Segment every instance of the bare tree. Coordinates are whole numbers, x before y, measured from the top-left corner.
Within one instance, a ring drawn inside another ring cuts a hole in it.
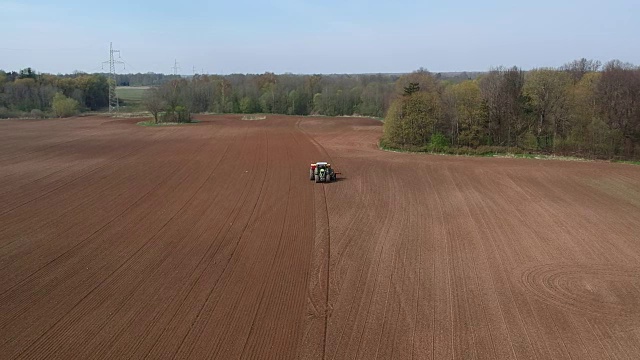
[[[635,151],[635,144],[640,144],[640,70],[629,64],[623,63],[617,60],[613,60],[605,65],[602,75],[596,90],[600,111],[610,128],[616,130],[620,131],[624,139],[624,154],[627,156],[633,155]]]
[[[578,60],[575,60],[560,67],[560,70],[564,71],[569,73],[573,79],[574,84],[581,80],[584,75],[590,72],[595,72],[599,70],[602,65],[600,61],[594,60],[587,60],[586,58],[582,58]]]
[[[150,88],[143,100],[143,104],[148,111],[153,115],[155,123],[158,123],[158,117],[159,113],[163,111],[166,107],[166,103],[157,88]]]

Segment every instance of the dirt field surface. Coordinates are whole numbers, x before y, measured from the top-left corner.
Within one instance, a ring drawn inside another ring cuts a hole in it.
[[[135,121],[96,117],[37,121],[0,121],[0,358],[121,359],[125,358],[386,359],[640,359],[640,166],[594,162],[459,157],[393,153],[377,150],[382,123],[371,119],[269,117],[263,121],[239,121],[241,116],[202,116],[199,124],[170,127],[140,127]],[[337,183],[317,184],[307,178],[310,162],[329,161],[342,175]]]

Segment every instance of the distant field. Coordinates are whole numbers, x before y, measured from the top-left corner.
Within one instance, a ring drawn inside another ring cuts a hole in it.
[[[150,87],[146,86],[133,87],[129,86],[125,86],[121,87],[116,87],[116,93],[118,98],[127,102],[140,102],[142,99],[145,93]]]

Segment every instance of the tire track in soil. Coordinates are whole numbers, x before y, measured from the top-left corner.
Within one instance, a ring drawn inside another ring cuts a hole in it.
[[[255,227],[263,229],[261,235],[253,231],[244,233],[240,241],[244,246],[237,249],[234,253],[240,260],[238,264],[228,272],[222,274],[222,286],[219,292],[214,293],[215,298],[211,301],[199,331],[193,332],[186,338],[177,355],[178,357],[189,356],[201,357],[207,354],[214,354],[222,349],[220,345],[225,344],[225,350],[234,351],[241,351],[240,343],[250,329],[247,323],[251,318],[246,316],[246,311],[254,312],[262,287],[258,284],[263,284],[268,278],[268,272],[264,272],[277,254],[277,242],[279,225],[283,220],[280,216],[286,205],[276,200],[286,193],[286,189],[280,186],[279,178],[287,178],[281,173],[275,171],[266,183],[256,209]],[[268,151],[269,157],[267,161],[269,169],[276,168],[276,164],[281,164],[283,157],[286,158],[286,143],[280,133],[275,133],[274,129],[270,127],[269,132],[273,138],[269,142],[269,146],[273,149]],[[203,334],[207,334],[208,342],[199,346]],[[242,278],[252,279],[248,283],[237,281]],[[223,322],[223,317],[229,320]],[[252,254],[261,254],[261,256],[251,255]],[[247,274],[256,274],[248,277]]]
[[[7,156],[7,155],[0,157],[0,164],[5,161],[12,160],[29,155],[33,156],[36,153],[44,152],[49,149],[55,147],[62,145],[66,145],[82,139],[86,138],[86,136],[80,136],[78,138],[63,141],[56,143],[30,151],[25,152],[21,152],[12,156]],[[96,134],[100,133],[100,130],[89,129],[79,132],[80,135],[85,133]],[[5,154],[5,152],[2,153]]]
[[[206,331],[211,314],[205,314],[204,311],[210,311],[207,306],[211,298],[215,297],[212,311],[214,311],[219,299],[216,295],[220,296],[225,292],[225,288],[219,293],[214,293],[219,282],[224,280],[223,277],[234,269],[228,266],[233,263],[229,261],[224,267],[216,281],[215,286],[211,288],[199,312],[195,321],[201,323],[199,331],[192,331],[196,324],[192,324],[192,327],[179,344],[175,351],[174,356],[181,357],[190,357],[192,352],[199,350],[197,344],[200,340]],[[265,195],[264,186],[267,182],[268,168],[270,166],[266,165],[263,180],[260,186],[260,190],[257,195],[257,199],[252,208],[249,220],[240,233],[240,237],[236,239],[229,260],[235,260],[236,252],[244,250],[249,244],[240,240],[247,234],[256,218]],[[269,164],[269,137],[267,134],[266,151],[266,163]],[[196,340],[188,341],[190,336]],[[225,287],[230,283],[228,282],[222,284]],[[258,256],[251,256],[247,258],[254,258]],[[186,346],[188,350],[182,350]],[[186,352],[181,355],[180,351]],[[232,309],[236,308],[233,304]],[[242,298],[243,291],[240,296]],[[191,345],[185,345],[190,343],[191,341]]]
[[[70,327],[69,323],[78,319],[81,315],[72,316],[73,311],[79,313],[86,318],[87,314],[87,310],[83,309],[82,304],[88,302],[87,299],[93,296],[94,298],[103,299],[108,295],[93,295],[97,290],[107,288],[109,284],[114,282],[114,278],[128,266],[131,267],[132,260],[145,249],[149,247],[148,244],[152,242],[189,204],[216,169],[220,162],[227,154],[228,146],[227,146],[217,164],[213,166],[207,178],[198,190],[194,191],[192,195],[174,215],[166,221],[164,225],[132,254],[117,268],[113,272],[107,276],[97,285],[88,292],[63,318],[67,322],[66,327]],[[70,334],[63,337],[73,339],[78,344],[86,344],[89,339],[85,338],[91,333],[85,332],[80,333]],[[67,332],[64,324],[59,326],[60,322],[58,322],[37,340],[43,339],[55,327],[61,327],[55,332],[58,334],[63,334]],[[141,278],[136,282],[126,281],[126,285],[130,288],[135,289],[139,288],[145,279]],[[43,352],[55,354],[52,345],[61,346],[61,342],[53,340]],[[77,353],[72,353],[68,354],[59,354],[61,358],[73,356],[77,356]],[[98,319],[93,321],[95,330],[101,330],[104,326],[95,329],[95,324],[105,320]],[[111,319],[120,309],[119,307],[117,310],[111,312],[107,319]],[[199,161],[195,158],[183,166],[187,168],[191,163]],[[126,294],[129,290],[121,290],[115,292]],[[141,272],[133,271],[132,274],[145,273],[144,268]],[[159,259],[163,262],[167,259],[167,255]],[[37,341],[33,347],[36,352],[38,347]],[[95,308],[91,312],[96,313]],[[202,153],[199,150],[195,153]],[[86,356],[91,356],[91,354],[86,354]],[[207,144],[203,143],[201,147]],[[146,272],[150,272],[147,268]],[[84,308],[88,308],[85,304]],[[110,334],[112,338],[114,334]],[[42,341],[46,345],[46,341]]]
[[[324,204],[327,228],[326,241],[326,278],[325,282],[326,286],[326,291],[324,309],[324,320],[323,343],[323,359],[326,359],[326,353],[328,333],[328,327],[330,312],[330,300],[331,266],[331,228],[329,220],[329,212],[327,202],[327,197],[326,193],[325,184],[322,184],[322,197],[324,201]]]
[[[215,345],[212,351],[203,351],[202,354],[212,354],[214,358],[225,358],[224,352],[225,350],[231,353],[238,353],[245,354],[247,342],[254,330],[256,319],[264,298],[264,294],[267,289],[267,281],[263,280],[260,285],[254,296],[256,306],[252,306],[251,312],[247,317],[252,319],[244,327],[231,325],[233,330],[229,331],[225,334],[221,334],[221,338]],[[263,269],[265,274],[271,273],[281,247],[282,236],[284,229],[284,221],[281,226],[277,226],[273,233],[273,257],[265,261],[264,265],[265,269]],[[276,184],[280,183],[276,178],[275,182],[273,176],[268,176],[273,172],[265,171],[265,178],[268,185],[272,181]],[[247,290],[251,291],[251,287],[245,286],[242,291],[241,298],[244,298]],[[283,210],[286,215],[289,207],[288,195]],[[236,334],[240,331],[244,336],[234,336],[230,334]],[[267,165],[267,169],[275,169],[276,167]],[[278,161],[279,164],[289,164],[285,161]],[[290,184],[287,184],[287,194],[290,190]],[[253,266],[258,267],[258,262],[254,262]],[[281,174],[279,167],[278,170],[272,171]],[[225,344],[225,349],[221,349],[221,344]],[[283,142],[283,148],[286,149],[286,142]],[[228,345],[233,342],[234,348]],[[222,355],[219,351],[223,351]],[[277,155],[276,158],[281,158]],[[268,158],[267,163],[270,163]]]
[[[50,255],[54,252],[60,252],[42,265],[34,271],[24,268],[15,268],[9,272],[13,275],[2,280],[7,281],[18,277],[8,289],[4,281],[0,287],[3,294],[8,291],[18,283],[25,280],[83,242],[70,243],[71,247],[67,250],[59,244],[51,244],[46,242],[46,237],[54,237],[59,238],[63,237],[88,239],[116,219],[162,183],[160,182],[132,200],[130,194],[128,198],[123,198],[120,207],[124,206],[125,210],[117,209],[107,222],[101,221],[101,217],[91,217],[91,213],[86,213],[85,204],[90,204],[96,200],[100,199],[101,192],[109,193],[113,196],[114,192],[110,190],[115,188],[125,192],[128,190],[128,180],[135,179],[126,175],[119,178],[119,182],[104,185],[99,182],[92,183],[88,188],[103,188],[94,196],[89,191],[86,195],[70,189],[70,193],[74,196],[81,195],[77,205],[67,201],[53,200],[51,204],[63,204],[71,211],[78,210],[68,216],[74,219],[80,219],[76,222],[67,225],[67,221],[60,221],[67,218],[66,210],[52,214],[55,218],[47,223],[39,216],[35,218],[44,223],[38,226],[38,222],[21,227],[5,228],[12,231],[6,237],[13,237],[18,240],[5,245],[10,245],[20,240],[17,248],[4,249],[4,245],[0,249],[5,250],[9,253],[20,263],[25,263],[31,266],[41,263],[45,259],[44,254]],[[73,236],[68,230],[78,230],[80,225],[86,227],[93,220],[97,223],[95,228],[88,230],[87,235]],[[12,264],[11,258],[0,257],[2,264],[2,269]],[[62,222],[66,226],[59,233],[47,229],[60,229],[57,222]],[[177,168],[170,173],[171,177],[182,168]],[[101,175],[98,179],[110,179]],[[38,259],[31,261],[24,261],[31,258]],[[35,250],[28,247],[36,246]],[[136,172],[137,177],[141,175]],[[142,170],[144,166],[138,169]]]
[[[87,161],[81,158],[80,152],[76,153],[69,153],[74,147],[72,143],[68,148],[64,148],[54,152],[49,152],[33,161],[19,161],[14,164],[2,166],[5,171],[4,175],[0,175],[0,196],[11,192],[20,191],[30,186],[36,186],[40,183],[44,182],[48,182],[48,178],[54,177],[69,172],[67,171],[82,164]],[[112,151],[117,149],[115,145],[109,149],[110,140],[107,136],[97,141],[97,147],[106,148]],[[78,158],[72,161],[68,158]]]
[[[164,312],[166,315],[158,313],[156,317],[157,321],[156,331],[146,333],[143,337],[135,346],[135,357],[141,357],[152,349],[156,344],[161,343],[160,339],[168,330],[171,322],[177,319],[177,311],[188,302],[189,297],[194,293],[198,282],[203,278],[203,268],[207,267],[215,260],[214,256],[218,253],[221,243],[205,241],[210,236],[219,239],[221,233],[225,231],[224,224],[230,223],[236,223],[241,209],[247,198],[248,191],[247,182],[250,178],[245,175],[246,181],[242,183],[236,183],[242,185],[241,195],[238,203],[223,214],[215,210],[227,210],[215,208],[214,204],[224,203],[226,199],[232,199],[235,191],[229,187],[237,184],[227,182],[214,195],[219,198],[212,199],[211,203],[203,216],[206,219],[200,222],[197,239],[202,240],[200,246],[207,247],[201,253],[194,248],[193,253],[202,255],[194,257],[198,259],[193,267],[187,271],[185,284],[181,286],[176,295],[172,297]],[[226,218],[223,222],[218,221],[216,227],[209,227],[205,225],[209,219],[207,215],[211,215],[214,220],[216,215]],[[224,169],[230,164],[224,163],[220,172],[225,173],[234,169]],[[215,189],[213,182],[207,192]],[[236,174],[241,177],[242,173]]]
[[[22,259],[26,250],[20,249],[42,241],[42,236],[65,237],[68,231],[92,221],[104,224],[100,217],[91,216],[86,210],[99,199],[109,195],[113,198],[117,198],[123,195],[127,195],[129,181],[140,178],[141,173],[127,174],[119,178],[117,182],[113,182],[106,185],[102,184],[100,180],[105,180],[114,176],[115,169],[111,169],[108,177],[104,174],[96,174],[96,180],[91,182],[87,189],[93,189],[93,191],[76,191],[72,188],[68,189],[67,193],[63,193],[64,198],[55,197],[48,202],[52,205],[47,206],[41,202],[36,211],[38,215],[32,216],[29,220],[16,223],[20,226],[9,226],[13,221],[0,216],[0,218],[8,226],[0,232],[0,236],[15,239],[13,241],[0,245],[0,249]],[[63,211],[51,211],[45,212],[44,210],[61,205],[65,207]],[[138,169],[142,172],[154,168],[152,164],[145,164]],[[8,264],[10,260],[0,258],[0,263]],[[53,229],[63,231],[62,233],[47,231],[47,229]],[[14,218],[20,219],[23,215],[17,214]],[[61,223],[65,225],[65,229],[59,229]],[[34,209],[25,209],[26,213]],[[65,219],[74,219],[73,223]],[[72,201],[63,200],[71,197]],[[124,199],[126,205],[130,200]]]
[[[471,256],[477,261],[476,266],[482,270],[476,272],[476,278],[479,284],[484,284],[482,295],[488,305],[484,307],[489,329],[493,343],[497,358],[514,358],[516,354],[506,320],[505,315],[505,310],[499,300],[499,294],[497,291],[498,283],[487,262],[488,257],[486,245],[473,240],[474,253],[480,256]],[[477,190],[468,193],[466,201],[471,204],[467,208],[467,213],[471,219],[481,218],[477,213],[474,204],[476,201],[481,204],[482,198]],[[480,223],[476,222],[476,233],[479,239],[487,236],[484,234],[489,231],[486,223],[482,222]],[[473,186],[471,182],[466,180],[460,187]]]
[[[357,312],[353,312],[353,306],[350,305],[346,306],[342,306],[340,296],[344,296],[345,292],[337,292],[341,290],[336,289],[336,296],[330,296],[330,298],[336,298],[336,304],[334,310],[335,315],[335,311],[339,311],[348,310],[348,318],[352,320],[348,320],[348,324],[353,324],[353,321],[357,321],[360,325],[356,326],[361,329],[354,332],[351,329],[351,339],[348,344],[350,350],[346,350],[352,353],[356,352],[361,340],[354,340],[357,339],[362,339],[362,335],[365,329],[363,326],[368,317],[366,314],[368,314],[370,310],[371,302],[373,296],[366,296],[362,298],[362,301],[367,301],[362,304],[365,306],[363,312],[364,310],[365,317],[359,316]],[[383,252],[386,246],[386,252],[384,252],[388,256],[393,256],[393,246],[386,245],[383,245],[385,237],[385,234],[376,236],[380,239],[378,243],[374,243],[376,250],[372,253],[369,251],[372,255],[377,256],[377,257],[382,256]],[[359,277],[357,279],[361,279],[358,285],[365,283],[362,279],[365,273],[366,266],[361,268]],[[376,266],[376,269],[372,271],[374,271],[374,279],[380,278],[381,274],[379,272],[379,267]],[[390,225],[390,217],[384,216],[386,223],[382,224],[382,228],[389,227],[384,225]],[[335,354],[329,357],[332,358],[341,358],[347,356],[347,357],[355,355],[345,355]],[[373,283],[374,283],[373,292],[379,291],[376,285],[380,282],[378,280],[374,280]],[[336,258],[332,256],[332,269],[335,269],[334,259]],[[339,240],[333,241],[334,237],[332,235],[332,248],[334,244],[339,242]],[[372,214],[365,212],[361,213],[367,217]],[[339,343],[343,341],[342,339],[342,335],[337,339]],[[356,290],[354,294],[350,291],[354,295],[363,292]],[[345,163],[341,163],[341,166],[350,167]],[[370,190],[365,192],[365,194],[371,193],[375,191]],[[329,325],[329,329],[333,329],[333,327],[330,321]],[[334,286],[329,287],[333,293]],[[328,339],[328,343],[331,344],[332,339]],[[332,270],[332,273],[337,273],[337,270]],[[342,334],[344,329],[343,331],[338,331],[338,334]],[[335,333],[335,330],[331,330],[330,333]],[[341,347],[337,345],[336,350],[337,350]],[[364,239],[368,238],[368,236],[363,236]],[[371,284],[372,282],[370,281],[366,284]],[[368,220],[364,220],[370,222],[371,218]],[[328,345],[328,347],[333,347],[332,345]],[[337,222],[331,221],[332,224]],[[348,325],[350,329],[352,325]],[[336,183],[340,185],[340,182]],[[336,218],[340,218],[337,215]],[[360,252],[356,250],[356,253]],[[346,287],[350,287],[347,284]],[[334,280],[332,276],[332,281]],[[389,291],[385,289],[384,291]],[[364,300],[368,299],[369,301]],[[345,201],[348,203],[349,201]],[[368,251],[364,251],[365,253]],[[333,234],[333,227],[332,232]]]
[[[221,246],[220,243],[203,241],[206,248],[202,255],[198,260],[193,269],[189,271],[187,285],[180,293],[172,298],[163,314],[157,315],[161,330],[156,336],[156,340],[153,340],[153,329],[146,334],[143,339],[134,347],[135,353],[130,357],[142,357],[143,354],[148,354],[151,348],[158,344],[160,338],[165,334],[169,328],[168,323],[175,321],[178,310],[178,306],[182,306],[187,302],[186,300],[195,290],[197,283],[202,279],[204,271],[202,267],[206,267],[210,266],[219,250]],[[242,187],[240,200],[227,214],[219,215],[226,218],[220,224],[232,224],[237,223],[242,209],[246,203],[249,191],[251,187],[245,182]],[[224,225],[216,227],[208,227],[202,230],[198,238],[204,240],[209,236],[212,236],[216,239],[223,237]],[[227,187],[226,189],[222,189],[218,195],[232,195],[236,192],[231,188]],[[226,199],[232,199],[233,197],[227,197],[219,199],[214,199],[211,203],[224,203]],[[131,351],[121,351],[122,354],[131,354]],[[215,209],[213,205],[210,208],[212,212],[221,209]],[[215,219],[215,215],[211,214],[212,218]],[[165,312],[168,316],[162,316]],[[232,185],[236,185],[227,183],[227,186]],[[254,155],[254,160],[258,158]],[[253,169],[258,164],[254,164]],[[145,346],[145,342],[150,345]],[[208,256],[212,259],[207,260]]]
[[[382,152],[375,146],[382,126],[371,119],[270,117],[264,122],[239,122],[236,116],[212,116],[193,127],[146,130],[122,120],[103,126],[100,118],[41,123],[5,122],[1,138],[11,157],[22,152],[30,154],[3,162],[11,165],[12,175],[0,178],[0,194],[16,194],[13,204],[45,192],[136,147],[136,141],[153,134],[156,143],[18,209],[0,218],[0,266],[10,280],[0,279],[4,286],[16,285],[0,296],[1,353],[6,357],[109,358],[244,358],[365,359],[535,358],[636,359],[640,353],[640,335],[636,314],[640,311],[637,260],[640,253],[634,230],[640,223],[640,216],[631,189],[640,182],[639,168],[613,164],[451,157]],[[306,166],[324,156],[347,175],[339,182],[323,185],[306,180]],[[64,155],[82,149],[91,157],[104,150],[106,157],[97,162]],[[163,146],[171,156],[164,162],[145,161]],[[42,151],[50,136],[58,145]],[[84,148],[87,139],[94,139],[96,149]],[[218,158],[217,171],[210,168]]]
[[[310,306],[317,314],[307,321],[307,328],[315,332],[315,337],[309,330],[305,334],[302,341],[305,345],[297,357],[302,358],[327,358],[327,349],[330,345],[328,339],[331,327],[330,323],[331,315],[334,310],[334,303],[339,299],[331,300],[341,294],[337,276],[330,276],[337,271],[338,265],[342,258],[339,252],[335,257],[330,254],[333,248],[339,249],[338,239],[330,241],[332,228],[330,223],[340,223],[340,221],[330,220],[330,214],[328,204],[327,188],[332,189],[340,184],[340,182],[327,185],[316,186],[314,205],[316,212],[315,228],[316,234],[315,240],[316,246],[314,253],[315,262],[314,271],[310,277],[310,283],[313,284],[313,278],[320,278],[314,287],[320,291],[316,293],[317,300],[315,302],[323,303],[323,311],[317,311],[314,303],[313,296],[310,297]],[[334,160],[324,147],[304,130],[298,121],[298,127],[305,136],[313,142],[320,153],[324,153],[323,157],[335,164]],[[323,319],[320,324],[312,319]],[[316,343],[316,346],[309,346],[308,343]],[[336,210],[342,207],[335,206]],[[322,262],[323,266],[317,264]],[[335,217],[339,219],[340,215]]]
[[[39,194],[36,196],[32,197],[25,201],[16,204],[12,204],[9,202],[4,204],[9,208],[1,209],[0,207],[0,217],[15,210],[21,207],[31,203],[66,186],[69,186],[73,183],[89,175],[110,165],[115,163],[119,160],[123,159],[135,151],[143,147],[145,145],[141,145],[133,149],[129,152],[122,155],[105,164],[100,165],[85,172],[78,176],[75,176],[71,179],[65,182]]]
[[[237,229],[230,226],[223,236],[220,246],[215,250],[214,257],[209,261],[189,292],[188,296],[193,296],[196,298],[183,301],[179,308],[154,344],[144,356],[148,357],[166,356],[170,352],[174,356],[184,342],[186,337],[190,333],[196,321],[201,318],[207,301],[211,296],[220,279],[220,277],[235,260],[234,255],[240,244],[238,240],[247,230],[249,226],[249,222],[254,216],[266,177],[262,176],[255,195],[247,197],[247,199],[255,198],[251,206],[244,207],[246,220],[232,223]],[[268,139],[265,132],[265,151],[256,152],[266,157],[267,153],[266,146]],[[206,278],[213,282],[213,287],[204,284]],[[217,263],[215,256],[219,254],[220,258]],[[223,259],[221,266],[215,266]],[[266,164],[266,160],[258,163]],[[266,165],[263,170],[266,175]],[[187,306],[192,303],[197,305]],[[186,311],[186,314],[179,314]],[[174,330],[169,333],[169,329]]]
[[[506,243],[498,244],[496,238],[500,237],[507,240],[510,236],[501,234],[501,229],[508,229],[510,227],[497,223],[497,215],[503,211],[490,208],[487,204],[499,204],[500,202],[488,201],[477,196],[478,204],[474,204],[475,211],[479,211],[482,215],[473,217],[476,219],[482,219],[483,225],[479,228],[488,240],[484,245],[484,253],[486,254],[498,296],[503,292],[500,301],[501,312],[510,336],[512,348],[517,358],[550,358],[548,344],[545,340],[544,329],[539,328],[538,321],[528,300],[512,283],[511,279],[505,269],[514,268],[512,257],[522,255],[510,255],[506,249],[513,246]],[[491,185],[485,183],[485,181],[480,181],[477,194],[486,194]],[[566,355],[561,349],[555,356],[565,357]],[[557,335],[547,335],[556,339]],[[496,192],[496,196],[501,196],[500,192]]]
[[[317,185],[313,189],[314,195],[312,199],[314,214],[314,243],[312,259],[313,263],[312,270],[309,274],[306,310],[307,314],[304,334],[298,342],[299,350],[297,354],[297,358],[326,358],[326,348],[328,320],[330,309],[329,289],[330,279],[330,237],[329,214],[324,185],[320,192]],[[301,120],[297,120],[296,125],[296,130],[315,147],[316,157],[325,157],[332,161],[324,148],[312,137],[300,127]],[[316,333],[315,338],[321,341],[310,340],[310,332]],[[322,294],[313,294],[312,289],[319,289]],[[317,324],[316,319],[322,319],[322,324]]]
[[[64,143],[54,146],[54,151],[45,153],[41,156],[37,156],[35,152],[43,152],[45,151],[24,152],[15,157],[13,164],[9,163],[5,163],[0,166],[7,170],[4,176],[0,176],[0,189],[4,190],[0,196],[1,199],[5,194],[13,193],[19,189],[24,193],[22,197],[28,197],[29,193],[36,191],[42,193],[45,188],[43,185],[55,188],[56,182],[46,181],[52,174],[44,176],[39,176],[35,179],[30,178],[28,171],[34,172],[38,174],[42,174],[43,170],[50,167],[56,169],[60,169],[60,163],[50,162],[57,158],[61,160],[64,165],[69,158],[80,159],[86,162],[85,155],[85,150],[97,148],[103,144],[104,150],[113,151],[112,142],[114,134],[93,130],[96,134],[100,134],[99,139],[92,139],[92,136],[79,137],[72,141],[65,141]],[[20,198],[17,193],[5,201],[1,202],[3,207],[0,207],[0,212],[3,212],[13,203],[7,200],[15,202]],[[44,182],[44,184],[38,186],[37,181]],[[49,141],[48,137],[39,141]],[[26,160],[23,155],[30,155]],[[74,164],[63,166],[69,168]],[[92,163],[84,168],[92,166]],[[12,174],[11,168],[15,168]],[[54,174],[60,172],[55,170]],[[65,154],[65,158],[61,157]],[[37,166],[34,162],[38,162]]]
[[[222,348],[217,348],[215,344],[217,343],[221,343],[224,341],[220,340],[211,340],[213,336],[213,338],[219,337],[217,335],[211,335],[206,337],[211,341],[210,346],[206,347],[202,347],[202,345],[206,345],[205,343],[202,343],[197,339],[201,336],[195,337],[196,336],[191,336],[182,341],[183,345],[183,349],[187,349],[186,343],[189,342],[195,345],[196,346],[189,346],[194,350],[180,350],[183,351],[190,351],[188,352],[195,351],[199,351],[201,354],[203,350],[204,352],[210,354],[217,349],[221,349]],[[203,331],[206,331],[208,321],[204,320],[203,324],[203,328],[202,328],[198,330],[193,330],[193,327],[190,333],[194,334],[203,333]],[[228,334],[227,337],[231,337],[231,338],[236,339],[236,335],[232,337],[231,333],[235,333],[235,330],[227,330]],[[243,294],[242,298],[250,297],[247,295],[249,290],[245,287],[245,290],[242,290],[244,295]],[[200,318],[209,318],[212,316],[208,315],[203,315],[203,311],[208,311],[205,309],[199,312],[201,313]],[[229,347],[231,347],[238,346],[238,350],[242,348],[241,340],[239,345],[229,345]],[[258,327],[254,328],[254,333],[258,333],[260,332],[259,327],[260,329],[260,326],[256,326]],[[242,251],[242,249],[237,248],[239,249],[235,250],[236,254],[232,255],[235,259],[237,252]],[[247,350],[247,354],[250,354],[252,350],[250,348]],[[218,304],[217,307],[226,307],[226,306]],[[232,267],[227,266],[224,268],[229,269]],[[225,336],[219,332],[221,331],[217,331],[218,334]],[[267,286],[267,288],[263,288],[266,290],[264,291],[269,291]],[[187,355],[182,355],[178,354],[178,356],[189,356]],[[257,324],[260,325],[261,321],[258,321]],[[266,191],[268,192],[266,188],[262,193]],[[244,308],[244,306],[240,305],[239,304],[240,307]],[[243,338],[243,336],[240,336],[239,339]],[[284,337],[276,337],[279,338],[286,338]],[[261,210],[258,208],[256,208],[256,210]],[[208,348],[211,350],[204,350]],[[269,151],[270,154],[273,151]],[[273,161],[277,160],[277,156],[275,160]],[[190,355],[193,356],[197,356],[195,355]],[[190,340],[190,338],[192,339],[194,340]],[[235,342],[233,343],[237,343],[239,342]],[[197,344],[201,344],[201,345],[197,345]],[[260,317],[256,318],[259,319]],[[166,352],[162,352],[165,353],[166,355]],[[227,271],[226,269],[225,272]],[[258,298],[257,296],[256,299]],[[215,315],[215,310],[214,313]],[[226,348],[225,351],[227,350]],[[156,353],[155,351],[154,354]]]
[[[265,282],[261,291],[255,313],[253,314],[248,333],[244,342],[241,347],[241,358],[263,358],[274,357],[273,353],[260,354],[263,348],[269,348],[266,344],[272,343],[273,339],[269,339],[270,330],[268,326],[265,328],[264,324],[272,324],[279,316],[283,316],[287,313],[278,307],[282,304],[287,304],[286,299],[278,299],[285,290],[281,288],[282,282],[276,279],[286,276],[285,269],[291,267],[291,254],[285,257],[283,254],[285,246],[283,242],[292,243],[291,239],[285,239],[288,229],[299,221],[297,217],[298,213],[291,213],[292,203],[291,205],[293,181],[291,163],[291,148],[287,146],[288,142],[285,143],[288,171],[287,193],[285,210],[285,220],[282,224],[277,242],[277,247],[274,258],[268,268],[268,274],[278,274],[270,276],[269,282]],[[232,356],[234,351],[224,354],[216,354],[214,355]],[[291,229],[294,234],[296,229]],[[269,314],[269,310],[272,310],[272,314]],[[289,135],[293,139],[291,132]]]
[[[75,277],[81,279],[84,277],[84,276],[77,272],[73,271],[73,266],[69,269],[65,269],[65,265],[57,265],[57,268],[68,273],[79,274],[72,277],[67,280],[62,280],[64,281],[60,284],[64,286],[73,282],[70,281]],[[97,245],[101,247],[105,248],[105,246],[101,244],[94,241],[91,243],[87,243],[88,238],[82,242],[81,246],[74,246],[74,251],[77,253],[82,251],[90,247],[94,247]],[[57,259],[61,259],[61,263],[63,264],[68,262],[67,259],[73,259],[72,255],[70,255],[70,251],[67,251],[66,253],[58,257]],[[110,266],[117,270],[124,263],[120,262],[121,263],[114,264]],[[14,317],[19,315],[25,311],[23,310],[22,312],[18,311],[12,311],[12,314]],[[48,315],[52,323],[55,323],[59,320],[55,320],[55,318],[51,318],[52,315]],[[56,278],[53,274],[47,274],[44,279],[53,277]],[[186,177],[182,177],[179,181],[178,185],[179,184],[186,180]],[[47,286],[52,289],[54,284],[50,282]],[[79,301],[72,303],[72,307],[74,307],[80,302]],[[56,306],[58,307],[65,306],[65,302]],[[38,295],[43,291],[41,290],[33,295],[42,296]],[[21,302],[23,307],[30,303]],[[34,296],[29,296],[31,302],[33,302]],[[95,237],[99,232],[95,232],[91,237]],[[82,301],[86,296],[86,292],[85,295],[80,296]],[[90,264],[89,260],[83,261],[81,262],[85,263]],[[42,279],[35,279],[34,281],[42,282]],[[107,272],[106,274],[107,278],[112,272]],[[27,326],[31,323],[27,320],[25,325]],[[67,276],[61,276],[62,279],[67,279]],[[45,326],[45,323],[41,323],[40,326]],[[84,268],[84,265],[80,265],[80,268]],[[25,323],[23,319],[20,323]],[[93,291],[94,287],[88,292]],[[95,265],[95,261],[91,264]],[[106,227],[101,228],[106,230]],[[24,325],[19,326],[24,328]],[[70,297],[70,294],[66,296]],[[9,296],[8,294],[4,296]],[[67,299],[70,301],[72,299]],[[98,270],[100,270],[98,266]],[[103,282],[104,280],[100,281]],[[89,269],[89,267],[86,268]]]
[[[314,232],[315,233],[314,242],[319,245],[322,250],[314,257],[319,257],[323,259],[324,264],[323,269],[317,267],[318,274],[313,276],[323,277],[324,282],[320,281],[320,287],[324,287],[323,309],[321,313],[318,312],[317,307],[311,297],[309,298],[310,304],[318,317],[323,318],[322,341],[322,345],[321,358],[326,360],[328,328],[328,324],[331,311],[330,298],[331,268],[331,229],[325,184],[321,184],[321,191],[315,191],[314,202],[313,201],[315,211]],[[323,153],[325,158],[330,162],[334,162],[329,154],[320,143],[300,128],[300,121],[296,121],[296,129],[306,136],[304,137],[314,144],[319,153]],[[319,356],[318,350],[314,349],[315,354],[305,354],[305,357],[313,355]],[[317,204],[319,199],[322,204]],[[324,210],[316,211],[324,208]],[[311,349],[306,350],[311,352]]]
[[[298,171],[308,164],[309,153],[313,146],[306,137],[302,136],[297,128],[293,127],[289,132],[292,141],[285,142],[294,146],[287,146],[287,150],[290,161],[289,187],[290,200],[288,207],[290,216],[286,216],[284,226],[283,238],[281,242],[283,253],[276,259],[288,261],[276,261],[270,280],[275,283],[269,287],[263,306],[258,312],[264,314],[252,329],[254,334],[248,338],[244,353],[249,358],[277,358],[281,357],[292,358],[296,351],[301,326],[300,321],[304,316],[304,309],[306,294],[307,283],[312,252],[313,208],[309,206],[312,199],[311,184],[304,180],[304,172]],[[295,277],[295,281],[286,281],[278,280],[290,277],[289,272],[305,269],[300,275]],[[282,328],[282,333],[274,332],[271,324],[284,322],[290,323]],[[278,354],[266,349],[284,349]]]

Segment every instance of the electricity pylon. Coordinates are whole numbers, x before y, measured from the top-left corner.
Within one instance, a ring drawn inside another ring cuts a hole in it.
[[[114,54],[117,53],[118,55],[118,59],[121,59],[120,52],[119,50],[114,50],[111,42],[110,45],[110,60],[103,62],[103,66],[108,63],[109,65],[109,76],[108,80],[109,88],[109,111],[110,113],[119,111],[119,104],[118,99],[116,93],[116,87],[117,83],[115,70],[116,64],[122,64],[124,69],[124,62],[119,60],[114,60]]]
[[[180,67],[178,67],[177,59],[175,59],[174,62],[174,66],[172,67],[174,74],[174,75],[178,75],[178,69],[179,71]]]

